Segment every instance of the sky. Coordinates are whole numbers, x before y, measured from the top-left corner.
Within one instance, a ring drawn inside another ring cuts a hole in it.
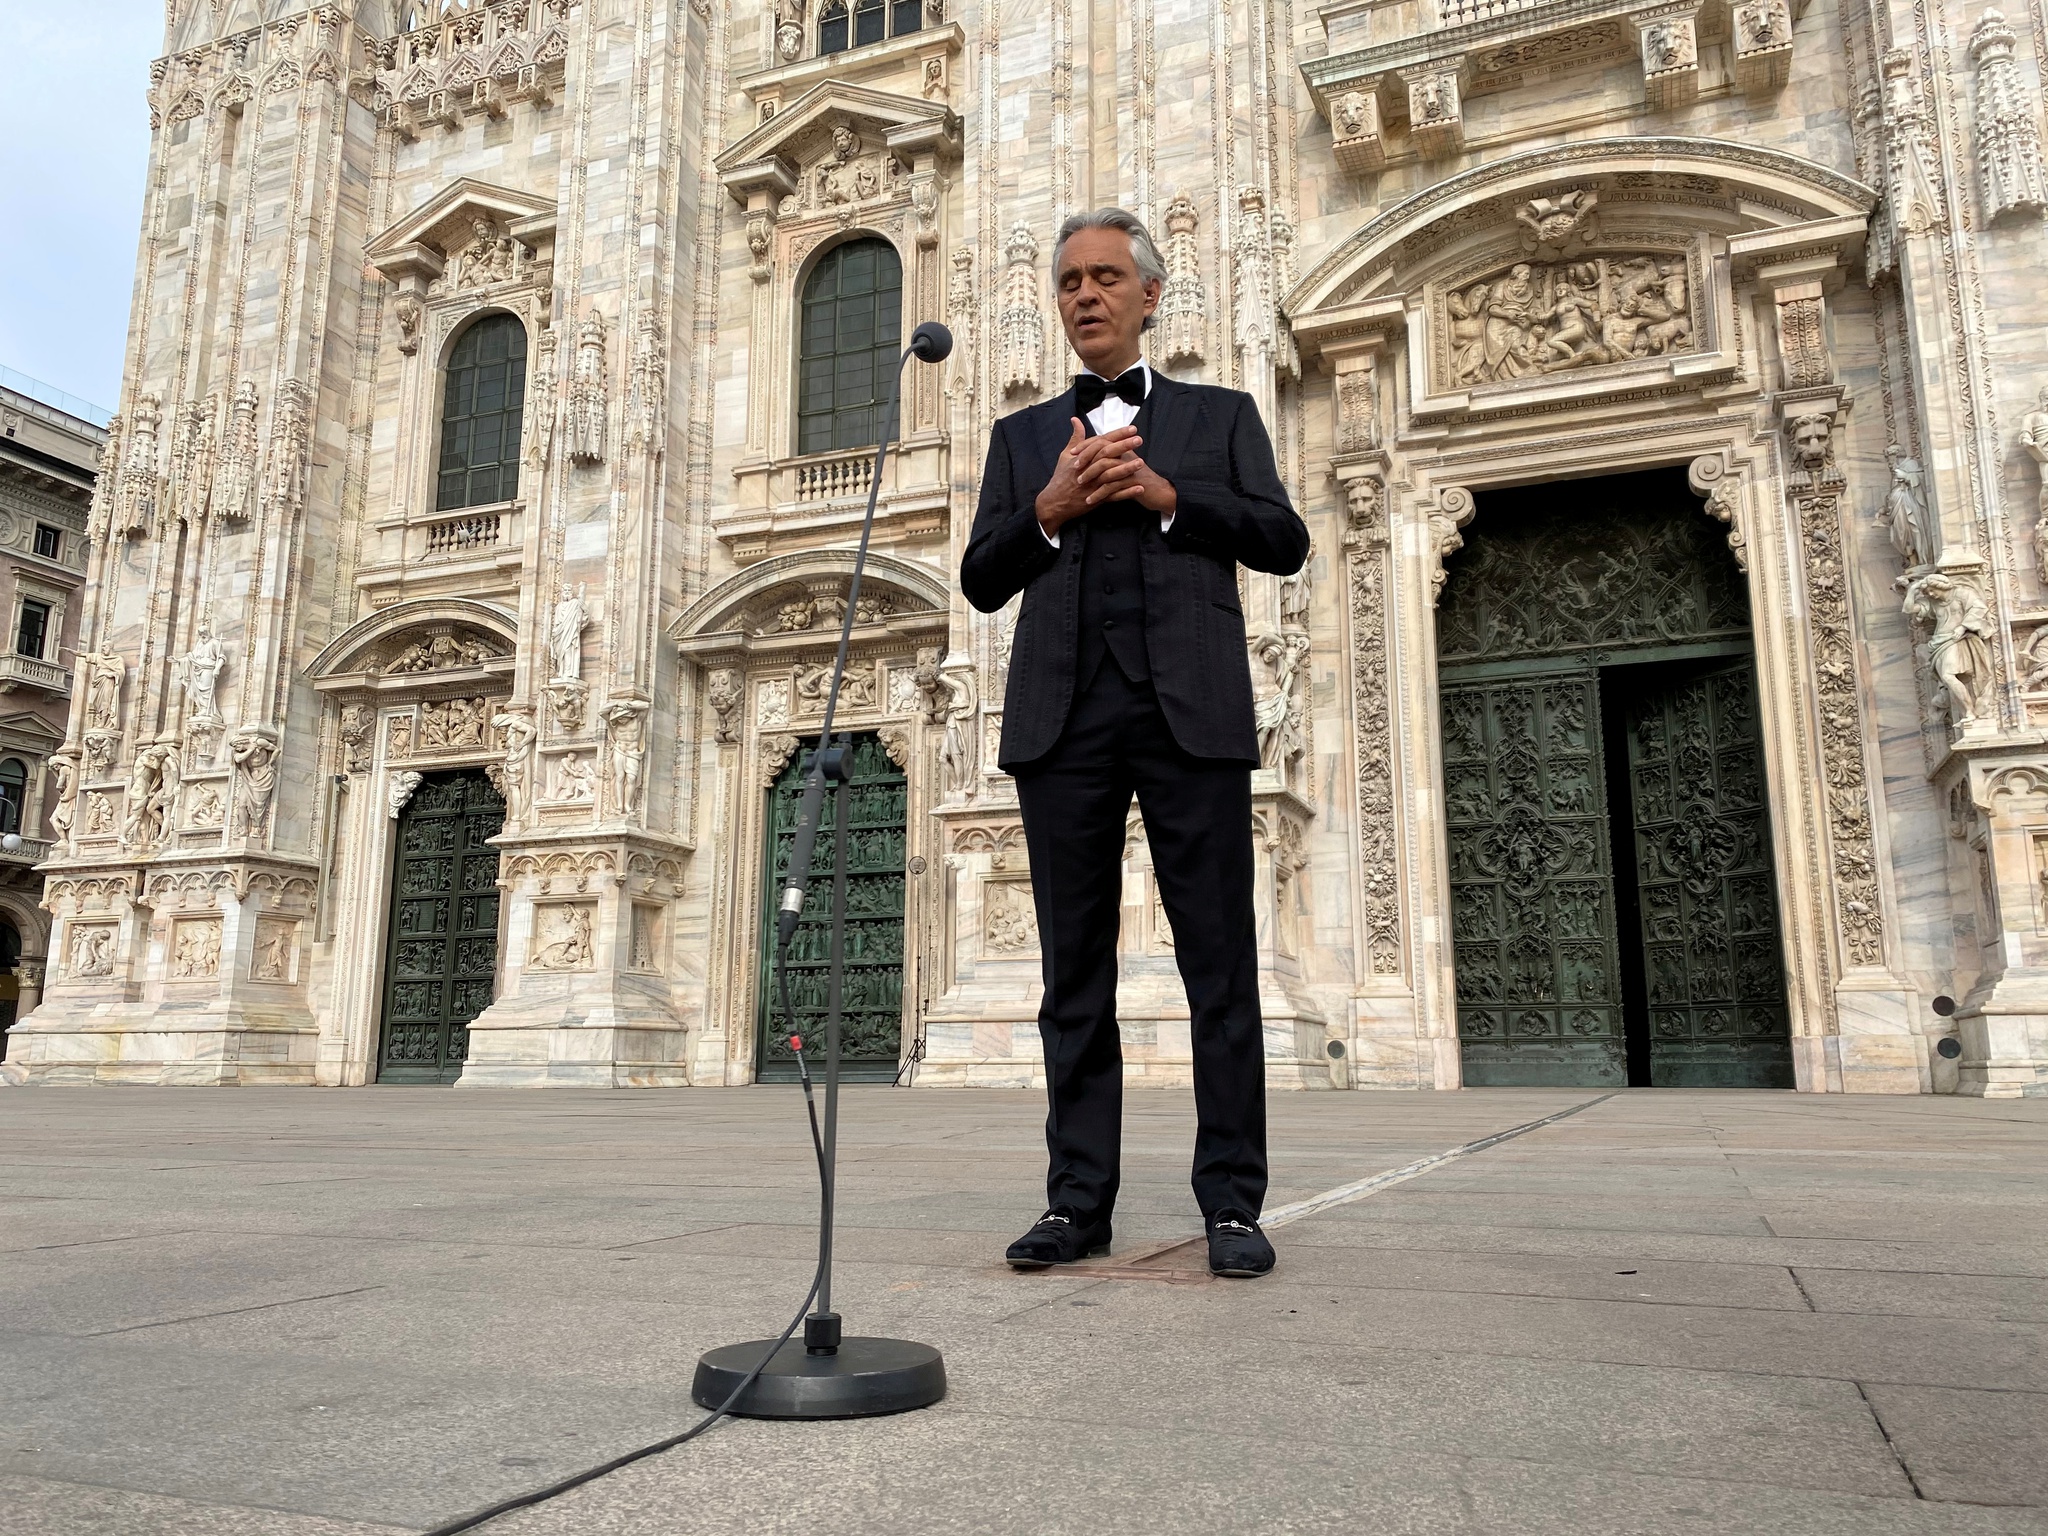
[[[0,27],[12,62],[0,101],[0,363],[106,409],[117,409],[149,144],[147,109],[148,63],[162,50],[164,0],[0,0]]]

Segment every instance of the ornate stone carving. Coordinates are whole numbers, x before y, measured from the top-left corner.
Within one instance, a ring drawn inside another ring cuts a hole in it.
[[[1270,366],[1275,344],[1276,305],[1271,238],[1266,213],[1266,197],[1262,188],[1248,184],[1239,187],[1235,245],[1232,252],[1234,275],[1232,302],[1235,327],[1234,341],[1242,356],[1247,379],[1256,379]]]
[[[420,708],[419,747],[423,752],[484,746],[487,722],[490,718],[490,701],[484,697],[458,698],[426,701]]]
[[[141,852],[157,844],[173,821],[173,809],[179,786],[178,752],[174,743],[160,743],[143,746],[135,756],[127,791],[121,837],[124,846]]]
[[[1262,768],[1278,769],[1290,782],[1308,746],[1306,730],[1306,667],[1311,645],[1306,631],[1291,628],[1277,633],[1268,630],[1252,642],[1253,654],[1269,669],[1268,688],[1255,704],[1255,724]]]
[[[2048,175],[2044,175],[2039,103],[2028,91],[2014,56],[2016,37],[2000,11],[1991,8],[1983,13],[1970,35],[1969,50],[1975,66],[1975,147],[1986,222],[2011,214],[2038,216],[2048,204]]]
[[[1780,358],[1787,388],[1813,388],[1831,382],[1832,368],[1825,337],[1823,300],[1818,283],[1803,286],[1797,293],[1780,293],[1776,307]]]
[[[955,369],[971,396],[974,387],[979,311],[979,296],[974,276],[974,252],[969,246],[957,246],[950,258],[951,276],[948,281],[946,304],[947,322],[955,337]]]
[[[1738,479],[1729,473],[1722,458],[1716,454],[1698,457],[1689,465],[1688,477],[1692,490],[1705,497],[1705,512],[1729,528],[1727,543],[1739,570],[1745,573],[1749,570],[1745,521],[1742,512],[1742,499]]]
[[[1682,254],[1602,255],[1575,262],[1542,265],[1519,261],[1495,277],[1461,285],[1443,294],[1440,323],[1450,341],[1450,373],[1456,386],[1466,387],[1690,351],[1694,342],[1688,265]]]
[[[1448,574],[1443,562],[1463,546],[1462,528],[1471,521],[1476,509],[1472,493],[1463,487],[1446,487],[1439,491],[1436,508],[1429,514],[1430,543],[1433,558],[1431,600],[1433,605],[1440,595]]]
[[[534,935],[530,966],[543,970],[589,970],[594,964],[594,947],[592,939],[592,910],[588,903],[574,902],[537,903],[534,908]]]
[[[2048,686],[2048,625],[2043,625],[2035,630],[2029,639],[2022,656],[2022,662],[2024,675],[2023,688],[2028,691],[2036,691]]]
[[[907,772],[912,754],[912,741],[911,730],[907,725],[891,722],[878,727],[877,735],[890,761]]]
[[[645,731],[648,704],[638,700],[623,700],[607,706],[600,714],[608,727],[609,781],[612,814],[622,817],[632,817],[638,813],[644,785]]]
[[[394,301],[394,317],[399,333],[398,349],[402,355],[411,356],[417,353],[420,344],[424,315],[424,307],[418,295],[410,291],[400,291]]]
[[[471,220],[471,240],[455,257],[450,285],[456,291],[493,287],[501,284],[533,282],[536,253],[529,247],[514,239],[489,217],[479,214]]]
[[[1904,567],[1908,570],[1931,564],[1935,556],[1934,539],[1924,495],[1925,475],[1918,460],[1910,456],[1903,447],[1893,443],[1887,450],[1892,482],[1879,516]]]
[[[911,176],[907,184],[908,198],[915,221],[917,245],[925,249],[935,248],[939,239],[938,220],[940,198],[944,183],[935,173],[920,172]]]
[[[523,711],[506,711],[495,716],[491,723],[500,735],[505,748],[498,787],[506,803],[506,824],[515,827],[524,821],[530,806],[532,783],[532,754],[537,732],[530,715]]]
[[[757,744],[759,759],[759,782],[763,788],[773,787],[784,767],[800,745],[800,738],[790,733],[777,733],[760,737]]]
[[[1340,453],[1362,453],[1377,449],[1380,441],[1375,381],[1372,369],[1367,368],[1341,371],[1335,377],[1336,423],[1337,446]]]
[[[1993,663],[1991,646],[1996,626],[1984,598],[1972,581],[1932,570],[1909,581],[1901,578],[1905,593],[1903,612],[1928,629],[1927,654],[1931,672],[1946,692],[1949,718],[1956,731],[1965,732],[1982,718],[1990,726]]]
[[[115,517],[119,534],[137,536],[146,535],[155,525],[161,487],[158,434],[161,422],[161,397],[154,393],[142,393],[136,400],[127,431]]]
[[[2036,463],[2038,480],[2037,493],[2037,513],[2032,535],[2038,579],[2048,588],[2048,387],[2042,387],[2036,408],[2024,417],[2018,439],[2019,447]]]
[[[800,55],[803,43],[806,7],[805,0],[775,0],[777,54],[786,62],[794,62]]]
[[[227,421],[219,449],[217,476],[210,504],[214,516],[229,522],[239,522],[248,518],[258,470],[258,391],[253,379],[240,380],[229,405]]]
[[[276,784],[278,744],[273,733],[263,729],[243,728],[230,741],[230,756],[234,771],[234,831],[240,836],[260,840],[265,836]]]
[[[580,680],[582,662],[581,637],[590,624],[585,601],[587,586],[579,583],[573,592],[565,581],[559,587],[549,626],[549,654],[550,680],[558,682]]]
[[[1796,489],[1790,501],[1803,546],[1798,566],[1805,580],[1820,723],[1821,756],[1831,855],[1829,879],[1844,954],[1850,966],[1873,966],[1883,963],[1883,932],[1872,825],[1872,812],[1865,766],[1861,699],[1841,535],[1839,497],[1832,482],[1810,476],[1807,490]]]
[[[1028,884],[1012,879],[984,881],[983,886],[983,952],[993,956],[1007,958],[1038,953],[1040,938],[1034,903]]]
[[[112,530],[122,477],[125,439],[122,417],[117,414],[110,419],[105,440],[99,448],[96,460],[94,484],[87,520],[87,535],[92,542],[105,544]]]
[[[571,751],[553,759],[553,781],[549,796],[552,801],[568,803],[593,804],[596,798],[596,776],[593,768],[582,753]]]
[[[207,622],[201,619],[194,646],[183,659],[180,667],[186,700],[186,724],[192,727],[218,727],[222,722],[216,699],[218,681],[228,661],[225,649],[213,635]]]
[[[449,629],[444,629],[418,640],[402,640],[382,669],[385,674],[415,674],[480,665],[504,653],[492,642],[475,634],[459,634]]]
[[[392,717],[389,726],[387,744],[387,757],[393,760],[401,760],[411,756],[414,743],[414,715],[409,712]]]
[[[1789,77],[1792,42],[1792,17],[1789,0],[1741,0],[1732,10],[1737,85],[1742,91],[1754,93],[1777,90]]]
[[[209,979],[218,976],[222,936],[222,921],[217,918],[181,919],[174,923],[169,968],[172,979]]]
[[[547,104],[562,80],[569,47],[568,22],[574,0],[542,0],[533,6],[434,5],[420,22],[368,47],[372,69],[366,82],[368,104],[383,127],[410,141],[437,123],[459,128],[467,115],[501,118],[514,103]]]
[[[1181,193],[1170,202],[1165,212],[1167,275],[1155,315],[1154,351],[1163,366],[1171,368],[1186,362],[1200,363],[1205,353],[1207,332],[1206,292],[1201,275],[1197,235],[1198,215],[1193,201]]]
[[[557,411],[557,334],[543,312],[536,317],[537,338],[531,370],[530,395],[527,407],[528,432],[527,464],[536,469],[545,467],[551,451]]]
[[[1883,87],[1881,121],[1886,147],[1886,209],[1895,239],[1907,238],[1946,228],[1947,218],[1940,190],[1941,181],[1933,139],[1933,128],[1911,52],[1894,48],[1882,58]]]
[[[1522,229],[1521,247],[1526,254],[1553,261],[1580,252],[1597,236],[1596,214],[1598,203],[1597,193],[1590,189],[1570,189],[1554,196],[1537,197],[1519,206],[1514,217]]]
[[[1808,485],[1817,489],[1839,483],[1840,475],[1834,463],[1832,433],[1834,422],[1831,411],[1811,411],[1795,415],[1786,423],[1792,455]]]
[[[298,924],[294,921],[265,918],[258,920],[254,955],[251,960],[250,979],[260,981],[287,982],[292,980],[293,961],[297,946]]]
[[[1648,103],[1656,110],[1671,110],[1691,102],[1698,94],[1699,85],[1696,13],[1666,14],[1639,23],[1641,51]]]
[[[90,792],[86,796],[80,835],[88,837],[105,837],[114,835],[116,818],[112,800],[106,793]]]
[[[715,717],[714,737],[719,743],[728,744],[738,741],[741,727],[740,712],[744,702],[744,691],[739,674],[731,668],[720,668],[710,672],[707,679],[706,699]]]
[[[650,310],[641,314],[633,352],[632,381],[628,407],[628,446],[636,452],[658,452],[660,448],[660,431],[666,387],[666,357],[660,326],[654,313]]]
[[[214,784],[202,781],[190,786],[186,799],[185,822],[188,827],[200,830],[217,829],[223,826],[225,819],[225,806],[219,790]]]
[[[579,326],[569,400],[570,422],[569,454],[572,461],[591,465],[605,461],[608,409],[605,320],[594,310]]]
[[[112,975],[116,933],[112,924],[81,924],[73,927],[70,966],[73,975],[85,978],[105,977]]]
[[[217,391],[201,401],[189,403],[180,414],[179,425],[172,456],[172,468],[167,487],[167,499],[174,516],[191,525],[204,521],[210,502],[217,449],[215,437],[219,400]]]
[[[1376,91],[1350,91],[1332,101],[1330,107],[1333,155],[1340,169],[1351,175],[1371,174],[1383,168],[1386,158],[1380,101]]]
[[[772,278],[774,269],[773,250],[775,215],[772,209],[762,208],[748,211],[745,235],[751,256],[750,275],[757,284],[767,282]]]
[[[1411,141],[1418,155],[1426,159],[1438,158],[1462,148],[1464,125],[1459,74],[1455,61],[1446,61],[1451,65],[1425,71],[1407,79]]]
[[[274,403],[270,435],[259,498],[260,511],[273,526],[282,526],[303,510],[309,464],[311,390],[304,382],[292,378],[281,385]]]
[[[1012,229],[1006,242],[1006,266],[998,315],[999,359],[998,388],[1004,395],[1039,391],[1043,361],[1045,322],[1039,299],[1039,285],[1036,268],[1037,243],[1028,226],[1020,224]]]
[[[387,806],[389,818],[394,820],[398,818],[425,776],[417,770],[400,770],[391,773],[387,787]]]
[[[1350,589],[1352,705],[1360,854],[1360,888],[1367,971],[1377,977],[1400,976],[1402,937],[1394,796],[1394,771],[1387,655],[1386,567],[1388,550],[1384,489],[1374,477],[1359,477],[1346,484]]]
[[[49,760],[49,767],[56,785],[56,798],[50,813],[49,823],[60,845],[68,843],[77,812],[78,772],[76,761],[68,755],[59,753]]]
[[[85,722],[90,726],[106,732],[116,732],[120,729],[121,699],[126,672],[125,664],[121,657],[103,642],[101,649],[83,658],[86,692]]]

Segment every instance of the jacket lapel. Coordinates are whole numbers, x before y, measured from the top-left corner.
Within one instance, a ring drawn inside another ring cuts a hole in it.
[[[1172,483],[1188,441],[1195,399],[1194,392],[1154,370],[1152,390],[1147,401],[1148,417],[1141,432],[1145,440],[1142,456],[1151,469],[1168,482]]]

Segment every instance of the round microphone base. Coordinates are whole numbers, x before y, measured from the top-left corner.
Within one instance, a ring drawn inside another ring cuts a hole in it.
[[[786,1341],[730,1411],[738,1416],[788,1419],[830,1419],[891,1414],[929,1406],[943,1398],[948,1383],[940,1351],[924,1344],[888,1338],[854,1336],[844,1338],[834,1354],[810,1355],[800,1337]],[[766,1339],[715,1348],[701,1356],[691,1390],[694,1402],[714,1410],[746,1379],[775,1341]]]

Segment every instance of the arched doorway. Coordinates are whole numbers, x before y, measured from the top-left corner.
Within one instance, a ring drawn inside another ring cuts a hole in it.
[[[1680,471],[1665,470],[1486,493],[1448,574],[1436,625],[1457,1010],[1464,1082],[1475,1085],[1793,1086],[1748,599],[1720,529],[1701,515]]]
[[[907,780],[874,732],[854,735],[848,788],[848,884],[841,1043],[842,1075],[850,1080],[889,1081],[899,1068],[903,1003]],[[797,751],[768,792],[757,1061],[759,1081],[793,1081],[799,1073],[788,1041],[774,969],[775,916],[799,817],[807,748]],[[809,1051],[822,1052],[828,1003],[833,798],[828,788],[826,812],[813,859],[814,874],[802,920],[792,940],[788,962],[791,1000]]]
[[[468,1049],[468,1024],[492,1002],[497,968],[499,915],[498,850],[487,842],[503,828],[505,804],[481,768],[465,768],[426,773],[399,814],[392,877],[377,1073],[379,1083],[449,1083],[459,1077]]]

